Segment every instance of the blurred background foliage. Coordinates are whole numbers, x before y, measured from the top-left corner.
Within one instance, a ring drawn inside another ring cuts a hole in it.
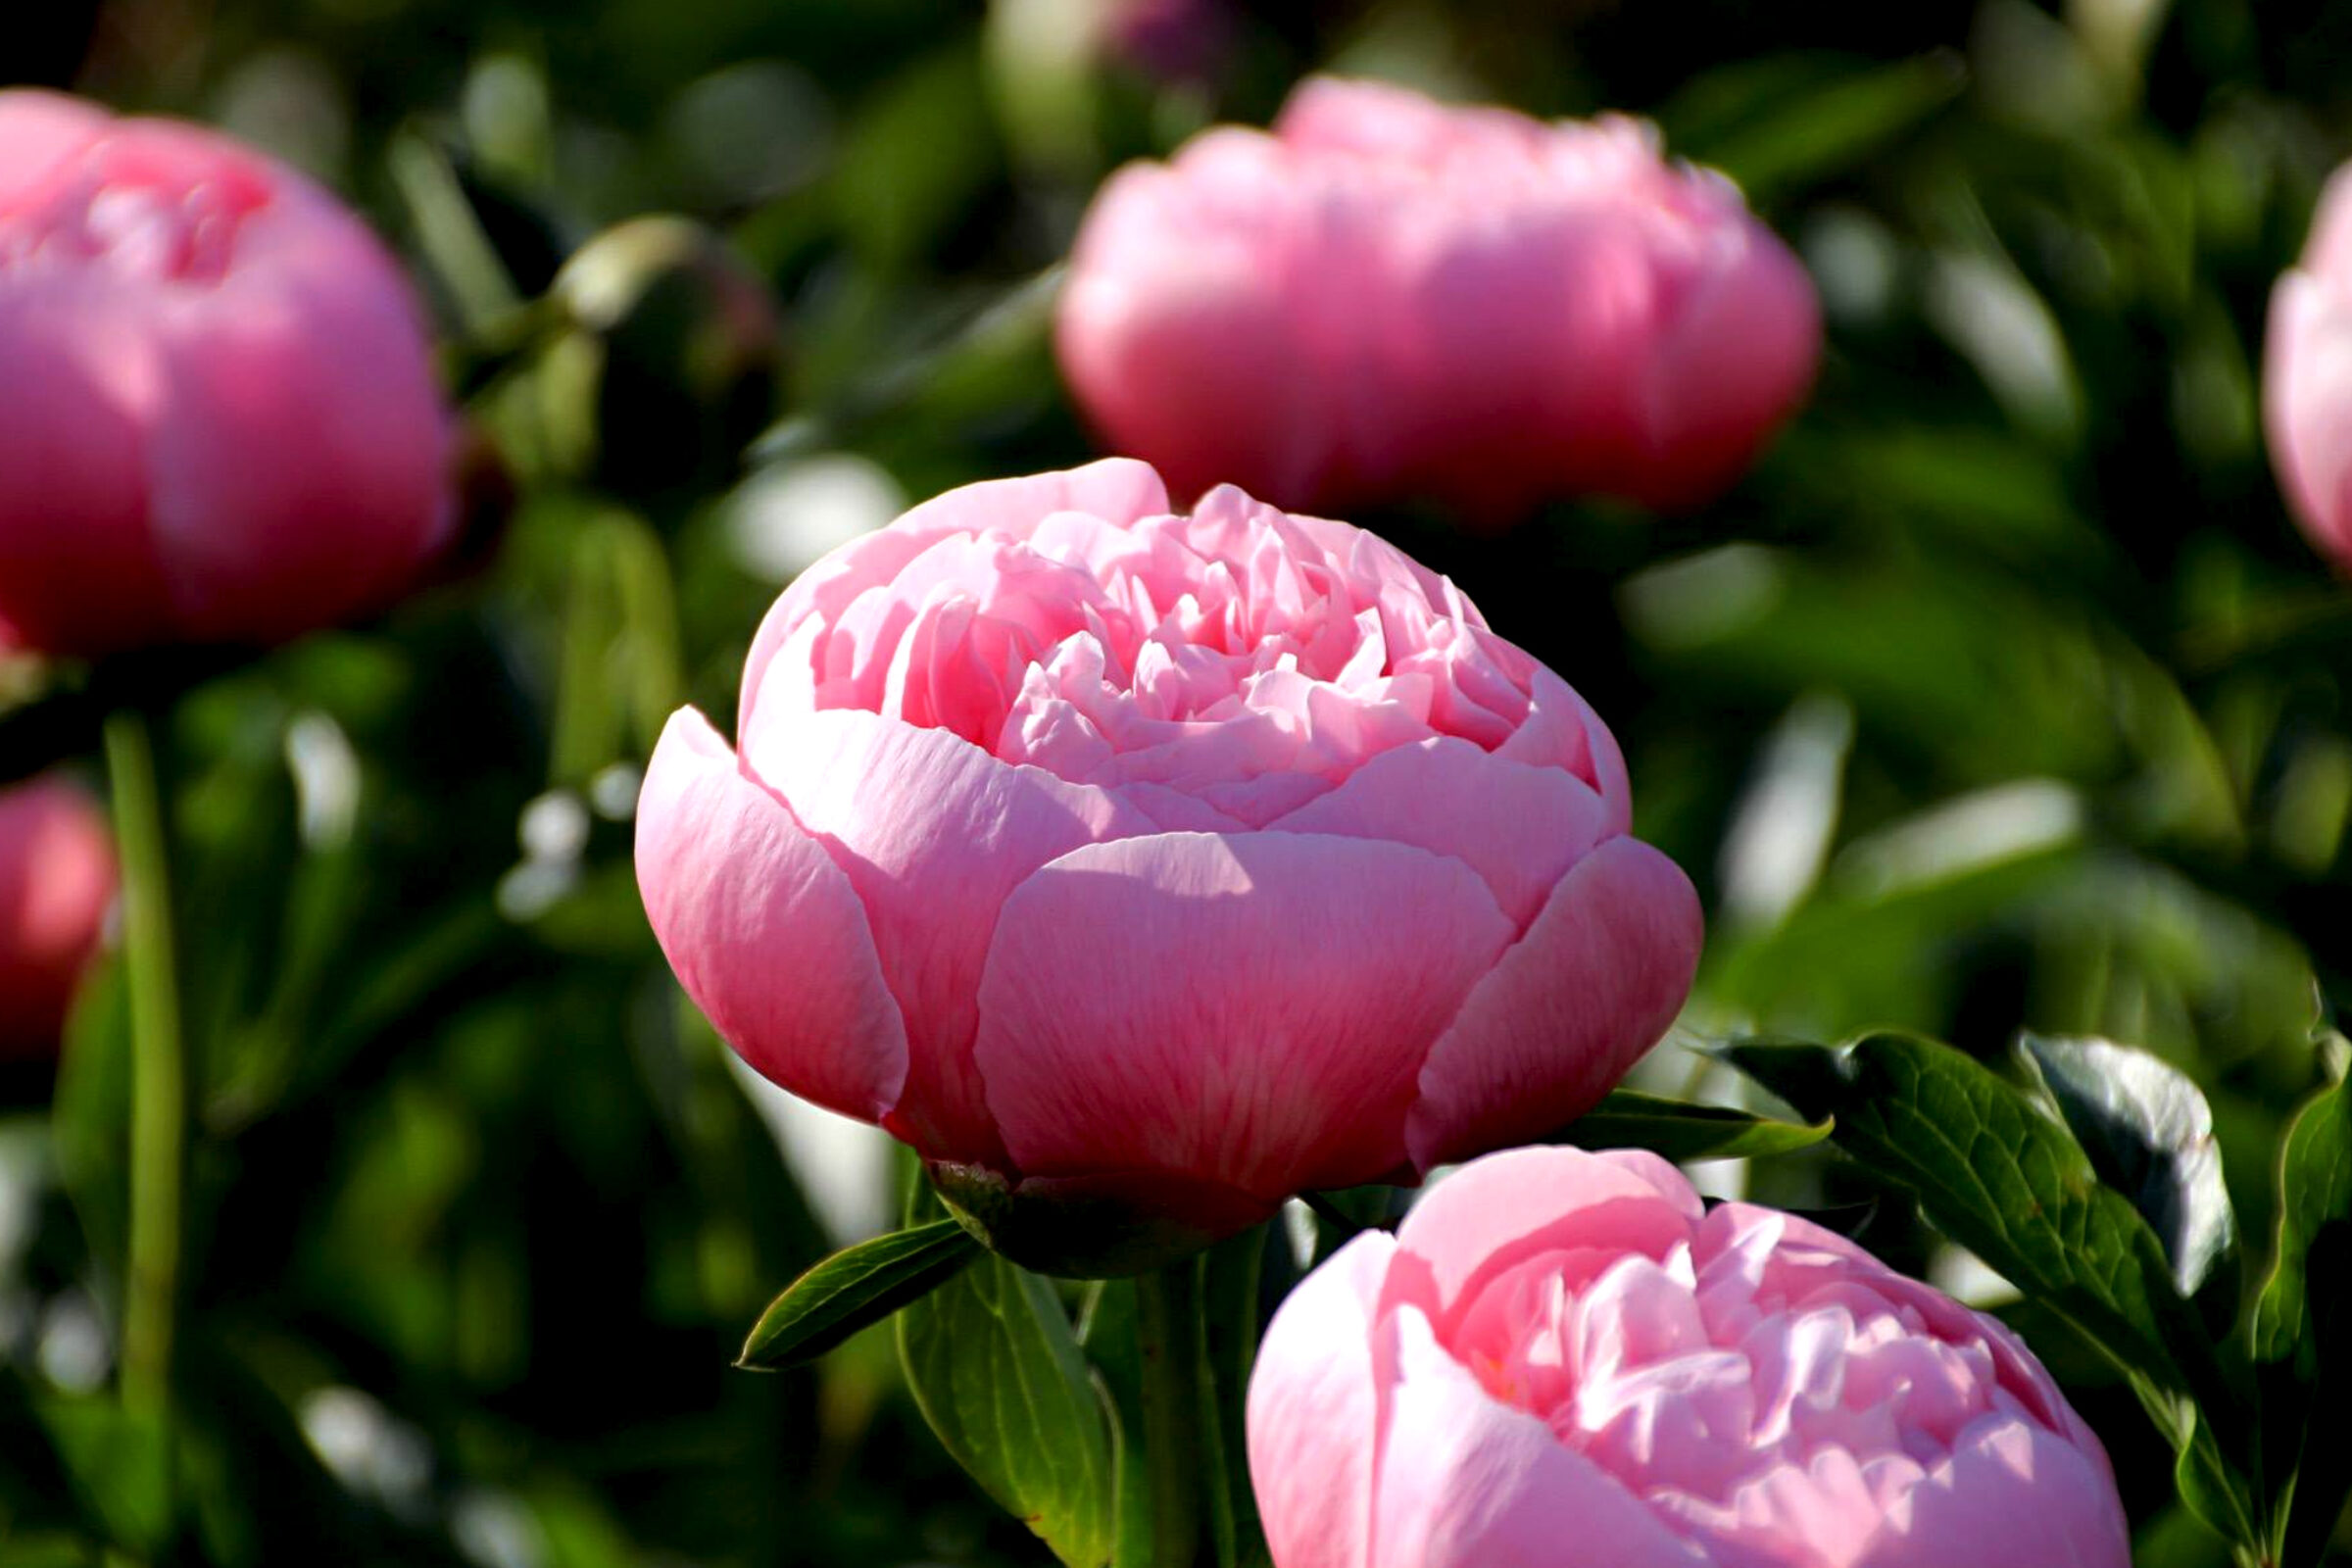
[[[1460,580],[1498,627],[1578,683],[1625,743],[1645,835],[1689,867],[1709,902],[1711,953],[1684,1027],[1643,1069],[1648,1088],[1737,1094],[1688,1044],[1760,1027],[1831,1038],[1891,1024],[1999,1057],[2018,1029],[2107,1035],[2162,1054],[2207,1089],[2252,1258],[2267,1250],[2281,1117],[2323,1075],[2319,1033],[2351,998],[2352,606],[2285,517],[2262,453],[2257,392],[2263,309],[2329,168],[2352,149],[2352,6],[2309,0],[1929,0],[1911,7],[1562,0],[1221,5],[1174,55],[1114,57],[1081,0],[59,0],[0,28],[0,74],[224,124],[348,192],[404,250],[448,336],[448,370],[485,433],[471,560],[396,614],[196,681],[168,735],[189,1017],[201,1062],[181,1427],[144,1432],[102,1397],[122,1250],[124,1037],[120,977],[96,977],[59,1070],[11,1069],[0,1126],[0,1563],[473,1563],[505,1568],[1044,1560],[938,1451],[870,1334],[812,1370],[759,1378],[727,1367],[760,1305],[806,1264],[893,1213],[888,1153],[748,1081],[677,994],[642,921],[627,854],[637,768],[677,702],[729,715],[742,653],[775,588],[828,546],[951,484],[1089,457],[1047,344],[1056,263],[1101,174],[1218,118],[1263,122],[1305,71],[1375,74],[1546,114],[1642,113],[1679,153],[1728,170],[1814,270],[1830,329],[1818,394],[1750,479],[1707,513],[1669,519],[1576,504],[1485,538],[1424,512],[1362,517]],[[2114,1448],[2148,1566],[2196,1568],[2227,1554],[2170,1501],[2169,1461],[2091,1358],[2014,1305]],[[52,698],[0,717],[10,774],[79,754],[86,730]],[[1705,1173],[1803,1208],[1866,1199],[1820,1160]],[[1863,1239],[1958,1290],[1985,1286],[1910,1222],[1873,1215]],[[167,1463],[196,1502],[182,1529],[156,1505]]]

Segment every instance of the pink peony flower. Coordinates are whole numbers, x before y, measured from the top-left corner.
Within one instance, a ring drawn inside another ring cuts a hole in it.
[[[1689,989],[1701,936],[1695,895],[1668,858],[1630,837],[1627,778],[1611,735],[1564,681],[1492,631],[1460,592],[1378,538],[1343,523],[1285,514],[1223,486],[1183,516],[1148,466],[1116,459],[1074,470],[954,490],[834,553],[793,583],[761,626],[744,673],[737,752],[691,710],[673,717],[651,764],[638,815],[637,871],[653,928],[685,987],[752,1066],[818,1104],[880,1123],[958,1180],[1073,1208],[1101,1200],[1107,1234],[1147,1211],[1203,1238],[1256,1221],[1293,1192],[1399,1176],[1557,1127],[1590,1106],[1668,1025]]]
[[[2264,368],[2264,419],[2273,466],[2294,515],[2314,544],[2341,566],[2352,568],[2352,167],[2337,172],[2325,188],[2300,265],[2279,278],[2270,302]]]
[[[1056,326],[1060,360],[1081,406],[1111,443],[1158,465],[1182,494],[1227,478],[1290,506],[1335,507],[1428,494],[1487,520],[1506,520],[1545,498],[1598,491],[1664,508],[1700,503],[1731,484],[1809,387],[1820,346],[1819,305],[1804,270],[1719,174],[1666,164],[1648,127],[1623,118],[1548,124],[1497,108],[1447,108],[1400,87],[1315,77],[1298,88],[1270,133],[1227,126],[1204,132],[1164,165],[1131,165],[1104,185],[1078,236]]]
[[[79,790],[53,778],[0,788],[0,1060],[54,1054],[79,976],[96,949],[116,888],[117,870],[111,838],[99,809]]]
[[[394,261],[361,222],[309,180],[208,129],[157,120],[116,120],[95,106],[49,92],[0,90],[0,633],[40,651],[84,656],[180,642],[271,643],[389,602],[409,583],[452,523],[443,468],[452,438],[416,304]]]
[[[2104,1450],[2029,1351],[2004,1326],[1892,1271],[1847,1241],[1788,1214],[1737,1202],[1707,1210],[1680,1172],[1653,1154],[1542,1148],[1483,1158],[1437,1185],[1394,1236],[1366,1232],[1299,1285],[1270,1325],[1248,1393],[1250,1465],[1276,1568],[1483,1568],[1491,1563],[1586,1563],[1623,1568],[2130,1568],[2126,1523]]]

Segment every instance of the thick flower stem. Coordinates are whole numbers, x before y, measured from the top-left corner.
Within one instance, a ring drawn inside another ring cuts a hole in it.
[[[146,719],[136,709],[122,708],[108,715],[104,736],[121,863],[124,959],[129,992],[132,1055],[129,1173],[130,1210],[120,1388],[126,1411],[159,1418],[168,1411],[182,1235],[182,1193],[188,1119],[187,1070],[180,1024],[164,810]]]
[[[1207,1458],[1202,1422],[1200,1285],[1199,1257],[1189,1257],[1164,1268],[1136,1276],[1138,1345],[1142,1369],[1142,1422],[1151,1485],[1152,1549],[1150,1568],[1201,1568],[1206,1552],[1201,1488]]]

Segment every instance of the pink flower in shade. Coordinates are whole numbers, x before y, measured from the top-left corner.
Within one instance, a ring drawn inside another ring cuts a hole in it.
[[[2126,1521],[2103,1449],[2031,1353],[2005,1327],[1890,1269],[1843,1239],[1783,1212],[1735,1202],[1707,1210],[1680,1172],[1652,1154],[1544,1148],[1482,1158],[1438,1184],[1394,1236],[1372,1232],[1350,1243],[1294,1291],[1269,1327],[1248,1393],[1249,1462],[1276,1568],[1475,1568],[1531,1562],[1658,1568],[2130,1568]]]
[[[117,869],[111,839],[99,810],[78,789],[51,777],[0,789],[0,1059],[19,1059],[54,1054],[80,975],[97,947],[116,887]]]
[[[651,763],[638,815],[637,873],[654,928],[686,989],[752,1066],[818,1104],[880,1123],[935,1163],[1001,1195],[1099,1207],[1109,1233],[1145,1212],[1202,1239],[1262,1219],[1290,1193],[1396,1177],[1555,1128],[1590,1106],[1665,1029],[1688,991],[1701,937],[1696,900],[1680,869],[1629,832],[1627,776],[1610,733],[1563,680],[1489,628],[1459,591],[1376,537],[1340,522],[1285,514],[1223,486],[1179,515],[1150,466],[1115,459],[1079,469],[957,489],[835,552],[794,583],[769,613],[748,658],[735,751],[695,711],[674,716]]]
[[[1732,483],[1809,387],[1820,347],[1819,304],[1803,269],[1719,174],[1666,164],[1648,127],[1623,118],[1547,124],[1500,108],[1447,108],[1400,87],[1315,77],[1298,87],[1269,133],[1224,126],[1198,136],[1165,165],[1136,164],[1115,174],[1096,200],[1077,241],[1056,326],[1059,358],[1082,408],[1112,445],[1157,464],[1181,494],[1229,478],[1288,506],[1333,508],[1425,494],[1486,521],[1506,521],[1544,499],[1596,491],[1663,508],[1701,503]]]
[[[416,305],[394,261],[365,226],[311,181],[218,133],[169,121],[117,119],[85,102],[41,91],[0,91],[0,634],[42,652],[86,656],[182,642],[271,643],[392,601],[452,525],[444,466],[452,438]]]
[[[2264,368],[2264,417],[2273,465],[2291,511],[2313,543],[2341,566],[2352,569],[2352,167],[2337,172],[2325,188],[2300,265],[2279,278],[2270,302]]]

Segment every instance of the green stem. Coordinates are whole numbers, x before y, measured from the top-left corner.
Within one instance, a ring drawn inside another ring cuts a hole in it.
[[[1206,1453],[1201,1426],[1201,1310],[1199,1258],[1193,1257],[1137,1277],[1137,1333],[1142,1368],[1142,1425],[1151,1489],[1152,1545],[1150,1568],[1199,1568],[1205,1558],[1201,1489]]]
[[[109,714],[103,728],[122,875],[124,960],[129,989],[132,1054],[129,1231],[120,1388],[126,1410],[160,1417],[168,1411],[182,1236],[181,1202],[188,1121],[187,1070],[180,1026],[164,810],[146,719],[135,708],[122,708]]]

